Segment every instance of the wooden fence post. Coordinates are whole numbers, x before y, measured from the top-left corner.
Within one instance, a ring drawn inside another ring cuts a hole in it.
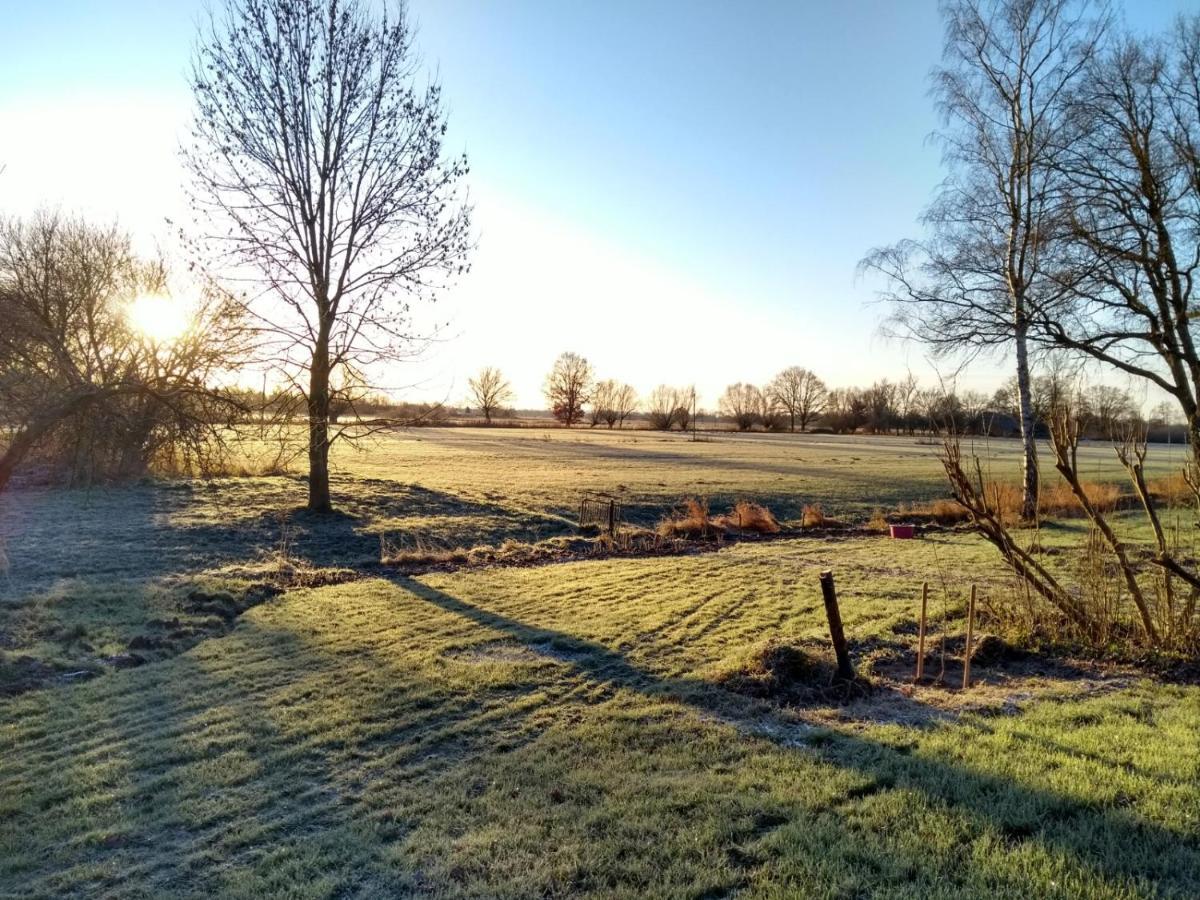
[[[837,659],[837,673],[840,678],[849,681],[854,679],[855,675],[848,651],[838,604],[832,571],[820,572],[819,578],[832,641]]]
[[[974,621],[975,617],[977,585],[972,584],[970,595],[965,649],[964,656],[963,681],[962,686],[965,691],[970,685],[970,672]]]
[[[915,680],[919,682],[924,677],[925,646],[927,615],[927,605],[929,590],[928,582],[924,582],[922,588],[922,594],[919,627],[919,638]]]

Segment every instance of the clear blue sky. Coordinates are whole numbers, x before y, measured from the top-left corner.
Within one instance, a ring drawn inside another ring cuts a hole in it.
[[[510,0],[411,0],[423,56],[440,74],[451,115],[451,144],[470,154],[480,243],[474,271],[439,307],[449,338],[410,371],[392,376],[416,395],[461,400],[467,374],[485,361],[509,370],[524,403],[537,404],[541,374],[561,349],[583,351],[601,371],[648,390],[661,381],[699,384],[706,403],[734,380],[763,380],[787,364],[809,365],[837,385],[903,375],[906,365],[928,376],[920,349],[884,343],[875,333],[881,309],[871,304],[873,285],[855,282],[855,262],[871,247],[916,234],[916,218],[941,176],[936,152],[925,139],[937,124],[927,94],[927,75],[941,53],[942,30],[934,0],[745,3]],[[200,3],[132,0],[8,3],[0,43],[0,175],[0,210],[23,212],[46,201],[122,222],[148,240],[163,233],[162,216],[178,214],[178,169],[172,150],[189,109],[184,74]],[[1183,0],[1150,0],[1125,6],[1130,25],[1157,28],[1191,5]],[[980,365],[966,386],[992,387],[997,365]]]

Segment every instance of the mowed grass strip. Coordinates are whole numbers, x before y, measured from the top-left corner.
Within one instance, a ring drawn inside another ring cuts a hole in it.
[[[980,568],[979,542],[958,538],[909,544],[786,542],[688,558],[626,560],[400,579],[374,579],[285,595],[243,614],[234,630],[173,659],[71,688],[30,693],[0,705],[0,892],[7,896],[382,896],[404,894],[504,897],[544,895],[771,896],[1194,896],[1200,890],[1199,689],[1143,681],[1102,697],[1068,702],[1034,702],[1016,716],[971,716],[922,728],[892,724],[813,728],[800,712],[778,709],[717,689],[710,675],[766,636],[817,637],[824,631],[814,573],[831,564],[839,569],[847,629],[859,640],[911,620],[916,574],[938,563]]]

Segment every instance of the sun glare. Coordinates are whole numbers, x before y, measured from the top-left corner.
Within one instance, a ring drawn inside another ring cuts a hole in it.
[[[159,342],[168,342],[179,338],[190,326],[190,317],[183,303],[174,297],[158,294],[139,295],[130,305],[127,314],[130,325],[137,331],[149,339]]]

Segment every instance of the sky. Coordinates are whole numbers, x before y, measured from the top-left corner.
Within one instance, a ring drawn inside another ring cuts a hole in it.
[[[450,119],[448,149],[468,153],[476,240],[471,271],[420,316],[440,334],[419,359],[380,376],[398,398],[463,403],[469,376],[483,365],[497,365],[511,379],[520,407],[540,406],[542,378],[560,351],[586,355],[600,377],[619,378],[646,394],[657,384],[697,385],[702,405],[714,406],[724,385],[738,381],[762,383],[788,365],[805,365],[835,387],[903,377],[910,370],[930,383],[936,376],[921,347],[882,337],[875,282],[855,276],[857,260],[874,247],[921,234],[917,219],[944,174],[929,135],[938,125],[928,94],[928,74],[941,56],[942,29],[935,0],[760,0],[739,4],[706,0],[410,0],[421,58],[442,83]],[[24,215],[46,205],[126,227],[146,251],[171,245],[168,220],[184,220],[183,173],[176,152],[192,111],[185,75],[202,3],[189,0],[0,0],[0,214]],[[1192,5],[1186,0],[1127,2],[1124,16],[1134,29],[1158,29]],[[1007,374],[1004,359],[978,361],[957,377],[959,389],[993,390]]]

